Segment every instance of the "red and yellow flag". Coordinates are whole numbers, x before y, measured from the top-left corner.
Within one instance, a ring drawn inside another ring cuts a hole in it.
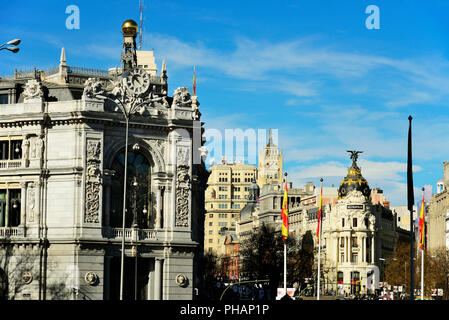
[[[317,232],[317,242],[319,245],[320,237],[320,226],[321,222],[322,208],[322,186],[321,184],[320,198],[318,214]]]
[[[196,94],[196,86],[195,71],[195,67],[194,65],[193,76],[193,96],[197,95]]]
[[[419,230],[420,234],[419,239],[419,247],[422,251],[423,250],[424,244],[424,223],[425,205],[424,198],[424,194],[423,192],[423,197],[421,207],[419,221]]]
[[[282,237],[283,243],[288,237],[288,206],[287,187],[287,180],[285,183],[285,188],[284,192],[282,210],[281,214],[282,220]]]

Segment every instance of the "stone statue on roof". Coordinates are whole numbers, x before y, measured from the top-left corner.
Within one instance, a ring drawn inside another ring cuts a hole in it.
[[[350,159],[354,160],[353,161],[352,165],[353,167],[357,167],[357,164],[356,163],[358,158],[358,154],[363,153],[363,151],[349,150],[346,151],[350,153],[351,153]]]

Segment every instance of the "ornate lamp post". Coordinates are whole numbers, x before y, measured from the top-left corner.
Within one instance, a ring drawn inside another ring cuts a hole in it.
[[[128,150],[129,120],[131,116],[137,113],[141,114],[145,110],[144,106],[153,102],[162,100],[162,97],[154,98],[148,93],[150,86],[150,78],[148,74],[145,70],[137,68],[137,57],[135,49],[135,40],[138,30],[137,23],[132,20],[126,20],[122,26],[122,32],[124,37],[122,59],[122,73],[113,84],[113,87],[107,95],[104,94],[103,85],[95,79],[87,79],[85,86],[85,95],[91,98],[98,98],[111,101],[116,105],[115,111],[120,110],[125,119],[125,142],[123,200],[122,233],[121,260],[120,283],[120,300],[123,300],[124,255],[125,245],[125,217],[126,209]]]

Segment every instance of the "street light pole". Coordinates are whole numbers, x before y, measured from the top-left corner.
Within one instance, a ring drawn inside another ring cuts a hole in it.
[[[127,164],[128,142],[129,120],[128,116],[125,110],[122,111],[125,117],[126,128],[125,132],[125,145],[124,168],[124,176],[123,199],[122,222],[122,235],[121,258],[121,262],[120,283],[120,300],[123,300],[123,295],[124,261],[125,239],[125,221],[126,205],[127,169]]]

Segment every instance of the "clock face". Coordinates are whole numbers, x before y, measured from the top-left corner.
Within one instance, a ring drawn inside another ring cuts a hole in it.
[[[145,70],[141,69],[136,69],[129,72],[125,79],[125,83],[128,90],[135,94],[139,95],[147,91],[149,87],[150,83],[149,75],[148,74]]]

